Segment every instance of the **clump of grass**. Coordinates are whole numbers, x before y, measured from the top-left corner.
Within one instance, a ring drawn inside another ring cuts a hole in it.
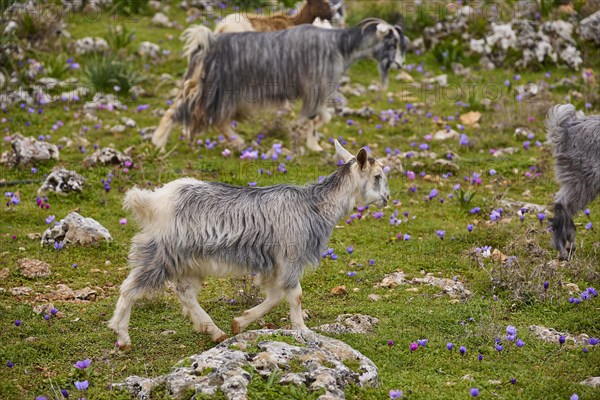
[[[126,26],[120,25],[112,26],[108,29],[108,33],[106,38],[109,45],[113,50],[118,50],[127,48],[133,41],[135,37],[135,31],[129,30]]]
[[[446,40],[439,43],[432,49],[432,53],[436,61],[447,68],[450,68],[453,63],[461,62],[463,60],[464,56],[461,42],[456,40],[457,41],[450,41]]]
[[[114,0],[114,10],[122,15],[129,16],[142,14],[146,14],[150,11],[149,0]]]
[[[60,42],[58,39],[61,35],[64,24],[62,17],[62,13],[49,8],[45,8],[43,13],[40,13],[35,10],[28,10],[22,9],[18,11],[12,16],[12,20],[16,22],[17,26],[15,31],[15,35],[26,44],[28,48],[37,49],[44,49],[55,48]]]
[[[64,79],[70,70],[70,68],[67,62],[67,57],[63,54],[59,54],[58,56],[50,55],[43,63],[46,76],[60,80]]]
[[[470,208],[471,201],[473,200],[477,193],[476,191],[466,190],[468,191],[466,191],[461,188],[460,188],[457,193],[457,198],[458,202],[457,203],[462,209],[467,210]]]
[[[138,74],[134,72],[130,65],[122,61],[110,58],[96,57],[90,60],[85,70],[85,74],[89,84],[92,89],[97,92],[108,93],[112,93],[117,86],[119,93],[127,94],[139,80]]]
[[[348,12],[347,23],[351,26],[356,24],[366,18],[379,18],[391,23],[395,23],[400,22],[403,18],[401,12],[400,4],[393,1],[387,1],[382,3],[378,2],[352,2],[347,4]]]

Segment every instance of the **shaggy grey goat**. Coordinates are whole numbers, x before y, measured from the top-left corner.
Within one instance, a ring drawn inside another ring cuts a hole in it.
[[[187,31],[186,53],[190,60],[183,89],[171,108],[166,112],[152,138],[152,142],[159,148],[164,148],[174,121],[185,124],[190,139],[210,126],[214,126],[231,139],[236,137],[230,125],[233,120],[249,115],[253,111],[267,107],[280,107],[288,101],[302,100],[303,105],[299,116],[303,126],[308,126],[307,147],[312,150],[321,151],[316,136],[316,130],[332,118],[325,105],[336,92],[339,80],[345,71],[358,59],[373,58],[378,61],[382,82],[386,83],[388,72],[392,65],[403,66],[407,43],[400,25],[393,26],[379,19],[367,19],[350,29],[324,29],[308,25],[304,25],[276,32],[246,32],[215,35],[207,28],[200,25]]]
[[[554,206],[554,218],[552,223],[553,237],[552,241],[553,245],[558,251],[561,259],[566,260],[575,248],[575,241],[576,229],[573,219],[574,215],[597,197],[600,192],[600,115],[577,118],[575,108],[572,104],[555,105],[549,110],[546,121],[547,135],[554,147],[555,175],[556,179],[560,185],[559,191],[556,195]]]
[[[365,149],[361,149],[355,157],[335,141],[336,152],[346,162],[321,182],[303,187],[285,185],[251,188],[185,178],[176,180],[155,191],[133,188],[126,193],[124,207],[132,211],[140,225],[142,231],[133,238],[129,260],[132,269],[120,289],[121,294],[109,326],[117,333],[119,346],[125,350],[132,348],[128,328],[131,310],[135,301],[164,287],[167,281],[173,282],[185,314],[189,314],[197,331],[209,334],[215,342],[227,338],[197,302],[197,295],[203,279],[212,276],[221,277],[234,275],[255,274],[255,283],[267,292],[264,302],[233,319],[232,330],[234,335],[279,304],[284,296],[289,304],[292,328],[307,329],[303,320],[301,306],[302,290],[299,282],[307,266],[317,266],[337,221],[354,208],[355,203],[386,206],[389,198],[389,187],[380,162],[368,156]]]

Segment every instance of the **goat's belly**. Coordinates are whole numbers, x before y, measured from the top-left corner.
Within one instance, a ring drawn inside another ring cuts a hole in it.
[[[207,277],[214,277],[221,278],[226,277],[247,275],[251,273],[250,267],[240,265],[211,260],[212,261],[207,261],[199,262],[194,265],[194,270],[195,268],[200,276]]]

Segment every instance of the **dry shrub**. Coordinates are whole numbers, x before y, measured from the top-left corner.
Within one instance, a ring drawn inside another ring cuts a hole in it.
[[[591,251],[579,251],[575,253],[570,261],[561,262],[557,260],[556,252],[548,247],[542,247],[539,243],[541,237],[544,241],[543,228],[529,230],[501,249],[502,253],[509,257],[505,259],[489,259],[485,261],[478,259],[479,264],[490,274],[493,284],[497,290],[507,295],[512,300],[516,302],[530,303],[537,300],[552,299],[559,301],[567,301],[569,291],[573,291],[573,287],[567,284],[577,282],[585,282],[595,284],[600,283],[600,272],[597,267],[600,246],[593,245]],[[544,289],[544,282],[549,282],[549,289]]]

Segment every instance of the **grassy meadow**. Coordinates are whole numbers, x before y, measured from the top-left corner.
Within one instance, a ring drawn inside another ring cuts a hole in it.
[[[287,128],[295,116],[261,112],[238,124],[237,131],[259,155],[258,159],[245,159],[215,131],[208,131],[191,147],[175,128],[164,155],[141,137],[140,128],[156,126],[187,66],[181,56],[180,27],[160,28],[151,25],[152,11],[129,17],[105,11],[92,19],[75,13],[64,18],[72,38],[27,55],[20,72],[39,62],[58,79],[76,78],[81,83],[101,79],[92,70],[107,60],[120,60],[128,78],[144,90],[135,97],[114,92],[126,107],[98,110],[91,119],[83,106],[91,94],[77,102],[59,101],[44,105],[13,105],[0,112],[1,152],[10,149],[10,136],[19,133],[62,145],[60,160],[12,168],[1,166],[0,186],[9,193],[0,211],[0,270],[8,269],[0,281],[0,399],[62,398],[61,389],[69,390],[70,398],[127,399],[129,395],[110,386],[131,375],[154,376],[165,374],[181,359],[215,346],[209,338],[195,332],[171,289],[156,298],[139,301],[133,309],[130,331],[134,349],[126,354],[115,349],[116,335],[106,326],[118,297],[118,287],[128,274],[127,255],[130,241],[137,229],[132,217],[120,207],[125,192],[136,184],[150,189],[185,176],[239,185],[306,184],[334,171],[336,164],[332,142],[337,137],[353,154],[364,146],[391,166],[388,176],[392,202],[384,209],[358,209],[337,224],[329,244],[338,258],[324,258],[317,269],[306,274],[302,282],[308,327],[334,322],[341,313],[364,313],[380,319],[372,334],[337,336],[368,357],[380,368],[380,388],[347,387],[348,399],[386,399],[391,390],[401,390],[407,399],[467,399],[474,387],[484,399],[569,399],[575,392],[582,399],[600,399],[600,389],[579,385],[583,379],[600,375],[600,346],[546,343],[532,335],[528,326],[541,325],[576,335],[600,336],[600,298],[592,297],[577,304],[571,302],[589,287],[600,287],[600,203],[598,199],[576,218],[578,248],[570,261],[560,262],[550,244],[549,223],[555,184],[550,145],[545,143],[544,116],[550,105],[569,101],[587,113],[600,113],[598,47],[580,42],[586,67],[596,81],[587,80],[585,73],[550,64],[517,71],[509,65],[489,71],[479,67],[478,58],[464,51],[453,60],[440,60],[436,51],[408,52],[405,70],[416,82],[447,73],[448,87],[420,86],[394,79],[399,71],[391,71],[388,89],[348,97],[350,108],[371,107],[376,111],[370,118],[337,116],[322,130],[324,154],[294,150]],[[208,279],[198,301],[220,327],[229,333],[232,319],[259,302],[262,295],[245,279]],[[66,246],[58,251],[26,236],[48,229],[50,216],[63,219],[72,210],[97,220],[110,231],[114,241],[91,247]],[[429,273],[463,282],[473,294],[468,299],[452,299],[429,285],[374,288],[386,275],[399,269],[414,278]],[[39,196],[45,207],[39,207],[37,191],[45,176],[58,165],[85,175],[86,185],[81,194]],[[250,399],[317,398],[318,394],[264,381],[256,374],[250,387]],[[108,145],[122,151],[132,146],[133,165],[83,167],[83,158]],[[72,42],[87,36],[107,38],[112,48],[102,56],[76,55]],[[360,61],[349,70],[350,84],[368,85],[379,78],[375,61]],[[52,301],[52,293],[61,283],[75,290],[90,286],[97,293],[93,301]],[[50,277],[30,279],[19,274],[18,259],[35,258],[51,264]],[[248,329],[267,327],[286,328],[287,306],[285,302]],[[136,49],[143,40],[159,44],[162,53],[156,60],[136,55]],[[518,206],[507,207],[503,201],[539,204],[550,212],[527,211],[521,221]],[[531,84],[541,87],[540,95],[518,101],[516,86]],[[167,16],[182,27],[188,26],[186,13],[172,1]],[[430,136],[448,127],[462,136],[438,142]],[[275,159],[259,157],[280,144],[292,151]],[[50,303],[59,311],[47,320],[33,307]],[[374,8],[350,6],[348,20],[355,21]],[[454,75],[450,61],[457,61],[472,69],[469,76]],[[478,124],[461,123],[460,116],[472,111],[482,114]],[[522,348],[505,338],[508,325],[516,327]],[[124,116],[134,119],[138,127],[114,130]],[[93,363],[84,371],[75,368],[73,364],[88,357]],[[12,287],[32,287],[30,295],[12,295]],[[118,24],[133,35],[119,38],[113,31]],[[427,338],[427,345],[411,352],[409,344]],[[74,381],[89,380],[88,390],[76,390]],[[529,129],[530,137],[514,135],[518,127]],[[332,294],[332,288],[345,285],[347,294]],[[170,398],[161,389],[152,398]],[[495,338],[501,338],[502,352],[495,349]],[[497,252],[486,258],[484,245]],[[490,216],[495,209],[501,216],[494,222]],[[454,164],[435,163],[441,158]]]

